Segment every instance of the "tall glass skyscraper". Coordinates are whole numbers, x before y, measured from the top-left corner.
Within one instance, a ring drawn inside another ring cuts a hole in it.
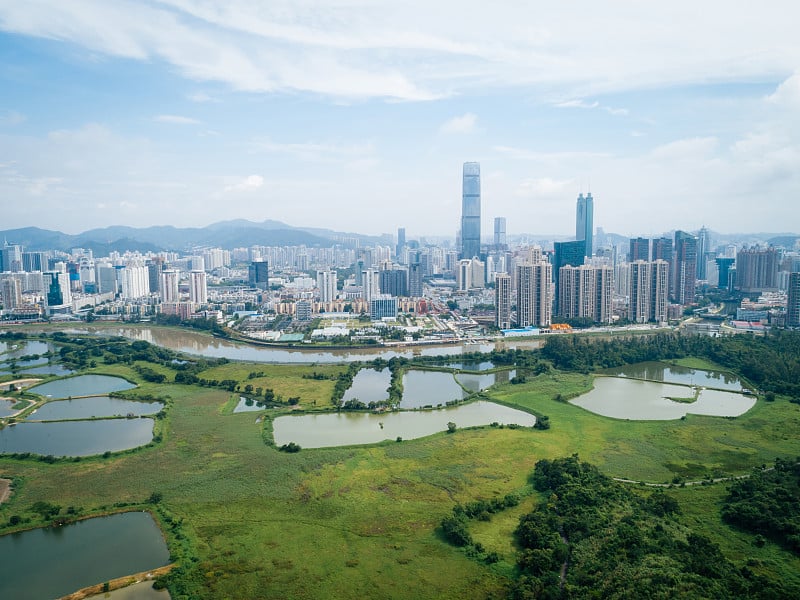
[[[593,199],[591,193],[588,193],[585,198],[581,192],[577,200],[576,213],[576,240],[585,240],[585,252],[587,256],[591,257],[593,252]]]
[[[476,162],[466,162],[463,166],[461,235],[461,248],[460,259],[470,259],[480,255],[481,245],[480,239],[481,227],[480,165]]]

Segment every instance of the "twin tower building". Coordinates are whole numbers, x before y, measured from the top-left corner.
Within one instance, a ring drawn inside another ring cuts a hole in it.
[[[612,315],[613,268],[606,264],[595,264],[591,261],[593,246],[593,199],[590,193],[578,197],[576,209],[576,241],[555,243],[555,251],[550,260],[536,247],[528,249],[526,253],[513,256],[506,254],[506,272],[495,273],[495,291],[496,325],[500,328],[550,326],[553,312],[565,318],[584,318],[603,323],[611,322]],[[460,257],[463,261],[483,257],[480,235],[481,231],[480,165],[476,162],[468,162],[463,165],[462,208],[460,243]],[[496,218],[493,252],[507,252],[505,236],[505,218]],[[511,310],[516,305],[515,319]]]

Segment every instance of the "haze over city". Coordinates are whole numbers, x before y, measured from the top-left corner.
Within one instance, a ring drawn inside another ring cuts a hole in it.
[[[581,2],[564,7],[458,4],[278,3],[260,6],[247,2],[1,2],[0,9],[0,192],[3,198],[2,230],[33,225],[73,233],[114,224],[200,226],[229,218],[276,219],[290,224],[378,234],[406,226],[410,235],[454,235],[459,225],[462,162],[477,161],[482,165],[483,236],[490,236],[493,216],[507,216],[509,235],[526,232],[570,235],[574,225],[575,197],[590,190],[596,199],[595,226],[626,235],[657,235],[672,229],[708,227],[724,232],[800,230],[800,215],[789,209],[800,188],[800,46],[796,43],[797,4],[785,2],[731,8],[729,3],[672,3],[669,8]]]

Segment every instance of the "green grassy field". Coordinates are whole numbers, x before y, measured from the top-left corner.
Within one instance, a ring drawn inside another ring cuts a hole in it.
[[[736,419],[689,416],[686,420],[663,422],[620,421],[595,415],[554,397],[570,398],[591,388],[591,376],[553,372],[487,392],[491,398],[550,416],[551,428],[546,431],[488,428],[443,433],[419,440],[343,449],[319,449],[287,454],[265,445],[257,413],[225,414],[222,409],[231,398],[231,392],[197,386],[142,384],[136,392],[171,397],[169,416],[162,424],[163,442],[125,454],[49,464],[35,460],[0,459],[0,476],[13,477],[18,484],[10,502],[0,505],[0,523],[5,524],[12,515],[31,516],[30,506],[39,499],[92,512],[110,509],[117,502],[143,502],[153,491],[162,493],[164,508],[184,522],[183,533],[190,539],[197,562],[188,561],[201,598],[286,598],[387,597],[396,598],[470,598],[503,596],[514,561],[513,531],[520,515],[537,501],[537,495],[526,495],[521,505],[470,526],[475,539],[502,557],[500,562],[488,567],[442,541],[435,528],[455,504],[528,490],[528,478],[537,460],[577,453],[611,476],[665,483],[677,476],[693,480],[720,473],[739,474],[779,456],[800,455],[800,407],[781,399],[771,403],[759,401],[751,411]],[[670,490],[694,524],[721,544],[728,557],[742,563],[756,556],[759,570],[777,577],[800,572],[798,560],[773,545],[750,552],[752,536],[734,531],[719,520],[718,507],[725,485]],[[304,406],[321,408],[329,401],[333,380],[302,379],[302,374],[313,371],[336,374],[347,367],[230,363],[204,371],[202,378],[231,379],[273,389],[284,397],[300,395]],[[100,364],[93,370],[141,381],[131,366]],[[264,371],[264,377],[247,379],[252,371]]]

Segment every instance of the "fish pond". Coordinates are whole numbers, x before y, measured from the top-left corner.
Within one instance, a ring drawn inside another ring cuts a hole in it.
[[[416,411],[401,411],[382,413],[348,412],[281,416],[273,421],[273,435],[275,444],[279,446],[293,442],[304,448],[313,448],[368,444],[400,438],[407,440],[423,437],[447,430],[449,422],[454,422],[457,427],[466,427],[488,425],[494,422],[531,427],[537,422],[535,416],[523,411],[486,401],[479,401],[436,410]]]
[[[165,407],[161,402],[145,402],[128,400],[103,396],[93,396],[82,398],[47,402],[27,417],[27,421],[52,421],[82,419],[152,415],[157,413]]]
[[[660,362],[642,362],[602,371],[605,374],[618,377],[634,378],[660,382],[707,387],[735,391],[741,391],[743,386],[739,378],[730,373],[724,372],[694,369]]]
[[[0,454],[27,453],[49,456],[88,456],[130,449],[145,445],[152,440],[154,420],[150,418],[134,418],[130,419],[117,419],[31,423],[20,423],[6,427],[0,431]]]
[[[379,371],[374,369],[360,369],[354,378],[351,386],[345,393],[342,399],[342,403],[356,399],[364,403],[385,401],[389,398],[388,389],[391,382],[391,371],[387,367]]]
[[[0,537],[0,597],[17,600],[39,600],[43,598],[58,598],[83,588],[116,578],[164,566],[169,563],[169,554],[164,538],[150,514],[145,512],[130,512],[83,520],[69,525],[36,529]]]
[[[74,377],[66,378],[48,382],[29,389],[32,393],[55,398],[65,398],[79,396],[86,396],[106,394],[113,392],[131,389],[137,386],[122,378],[104,375],[82,375]]]
[[[596,377],[591,391],[572,400],[571,403],[594,413],[613,418],[632,420],[670,420],[679,419],[687,414],[734,417],[745,413],[755,404],[756,398],[731,391],[711,389],[698,389],[687,386],[619,377]]]

